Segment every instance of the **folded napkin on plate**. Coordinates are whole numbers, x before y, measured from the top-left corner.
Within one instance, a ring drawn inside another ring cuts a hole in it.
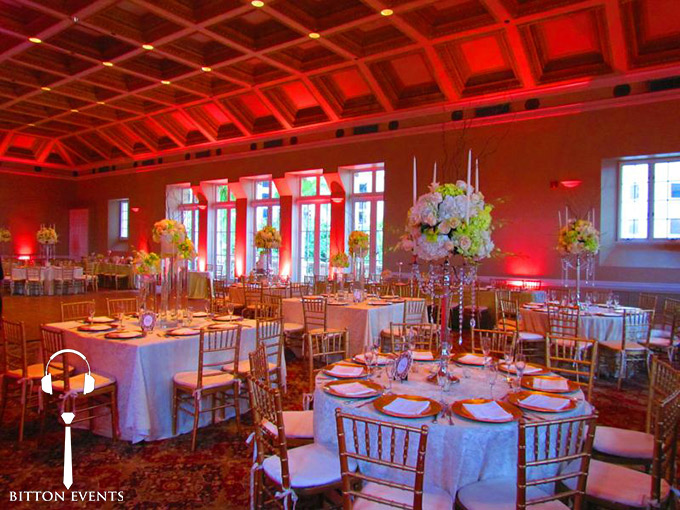
[[[427,401],[419,401],[406,399],[398,397],[383,408],[386,410],[398,414],[415,416],[421,414],[429,407],[430,403]]]
[[[179,328],[172,330],[170,333],[174,335],[196,335],[200,333],[199,330],[194,329],[190,328]]]
[[[563,409],[569,405],[569,400],[563,398],[547,396],[547,395],[532,394],[521,400],[522,403],[528,406],[539,408],[554,410],[559,410]]]
[[[215,320],[222,321],[231,321],[242,320],[242,316],[232,315],[221,315],[223,316],[219,316],[215,317]]]
[[[477,419],[493,421],[503,421],[512,418],[512,415],[506,411],[495,401],[479,404],[474,404],[464,403],[463,407]]]
[[[537,389],[550,390],[568,390],[569,388],[567,379],[560,377],[537,377],[533,379],[533,388]]]
[[[466,354],[457,359],[459,362],[473,364],[477,364],[481,365],[484,364],[485,359],[483,355],[470,354]],[[491,360],[487,356],[486,361]]]
[[[357,396],[374,394],[375,390],[364,385],[363,384],[354,382],[355,383],[351,383],[336,385],[334,385],[333,388],[336,392],[349,396]]]
[[[362,375],[364,371],[363,367],[350,366],[346,365],[335,365],[327,372],[331,375],[334,375],[348,377],[358,377]]]
[[[413,351],[413,359],[415,360],[422,361],[433,360],[434,358],[432,352],[428,351]]]
[[[104,324],[92,324],[90,325],[81,326],[79,329],[83,331],[95,331],[93,332],[102,331],[106,331],[112,328],[108,325]]]
[[[535,373],[540,372],[543,370],[542,368],[528,365],[525,367],[524,374],[525,374],[529,375]],[[503,364],[503,368],[507,370],[509,372],[514,374],[517,372],[515,364],[511,364],[510,366]]]

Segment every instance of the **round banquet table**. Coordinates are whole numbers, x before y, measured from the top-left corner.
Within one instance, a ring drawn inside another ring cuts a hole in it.
[[[621,307],[614,310],[599,306],[593,305],[580,313],[579,320],[579,337],[591,339],[601,342],[620,341],[623,334],[623,310],[638,310],[637,308]],[[538,333],[545,336],[549,327],[548,314],[546,308],[529,309],[523,306],[521,313],[523,323],[522,330]]]
[[[370,404],[358,407],[359,399],[354,400],[335,397],[325,392],[322,387],[327,381],[336,380],[321,373],[317,376],[314,400],[314,439],[337,452],[337,439],[335,409],[340,408],[350,414],[420,427],[425,424],[429,427],[425,471],[425,485],[442,488],[454,497],[460,488],[477,481],[500,477],[516,477],[517,459],[518,422],[500,423],[481,423],[452,415],[453,425],[449,424],[449,418],[440,416],[435,424],[431,418],[401,419],[385,415],[379,412]],[[452,385],[450,391],[444,394],[444,400],[449,404],[458,400],[472,398],[490,398],[490,389],[485,371],[480,368],[449,365],[449,369],[460,378],[460,382]],[[427,381],[426,377],[434,364],[430,362],[416,362],[417,372],[409,374],[409,380],[403,383],[393,382],[392,393],[418,395],[440,401],[440,390],[436,383]],[[584,399],[583,393],[579,391],[569,395],[579,400],[576,409],[560,413],[538,413],[540,417],[556,419],[590,414],[592,408]],[[504,374],[499,372],[494,389],[494,398],[501,399],[510,391]],[[385,475],[380,468],[372,464],[368,466],[361,466],[363,472],[373,476]],[[387,388],[387,381],[384,372],[373,379]],[[392,473],[389,478],[402,482],[407,481]],[[416,440],[411,445],[415,452]]]

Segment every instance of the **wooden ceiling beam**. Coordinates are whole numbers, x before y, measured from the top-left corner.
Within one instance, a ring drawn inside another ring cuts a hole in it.
[[[612,57],[611,62],[613,69],[617,72],[625,72],[629,70],[629,62],[627,52],[627,45],[624,33],[622,16],[620,4],[618,0],[605,0],[605,11],[609,45]]]
[[[252,136],[253,134],[249,129],[218,100],[213,100],[211,103],[215,105],[223,114],[227,116],[236,127],[246,136]]]

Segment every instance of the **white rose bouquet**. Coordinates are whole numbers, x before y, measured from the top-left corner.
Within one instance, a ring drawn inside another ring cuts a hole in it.
[[[567,225],[561,228],[558,235],[558,244],[557,249],[563,255],[598,254],[600,245],[600,233],[589,220],[573,219],[568,221]]]
[[[271,226],[266,226],[258,231],[255,236],[255,247],[259,249],[275,249],[279,248],[281,241],[281,236],[278,230]]]
[[[41,227],[36,234],[36,238],[39,244],[48,245],[56,244],[58,240],[58,236],[54,228],[48,227]]]
[[[485,203],[483,195],[460,179],[454,184],[431,184],[429,193],[420,196],[414,206],[409,209],[407,229],[398,246],[405,250],[410,251],[422,259],[428,261],[441,259],[450,255],[459,255],[470,261],[478,261],[490,256],[495,247],[491,238],[492,224],[491,212],[494,206]]]

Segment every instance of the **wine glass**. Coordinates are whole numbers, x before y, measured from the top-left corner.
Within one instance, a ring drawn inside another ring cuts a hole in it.
[[[390,359],[387,363],[385,367],[385,374],[387,378],[387,387],[386,394],[392,394],[392,387],[393,381],[396,376],[396,359]]]
[[[521,384],[521,380],[523,376],[524,372],[526,368],[526,358],[524,354],[520,353],[515,356],[515,361],[516,383],[516,391],[519,391]]]
[[[618,294],[613,294],[612,297],[612,302],[615,309],[619,307],[619,298]]]
[[[494,399],[493,390],[498,378],[498,368],[496,363],[490,362],[488,365],[487,376],[488,382],[490,386],[490,397],[492,401]]]
[[[372,379],[373,371],[373,367],[375,360],[375,352],[370,345],[369,347],[364,353],[364,359],[367,367],[368,375],[368,379]]]
[[[90,302],[88,305],[88,320],[91,324],[92,323],[95,315],[95,306],[94,302]]]
[[[188,308],[186,314],[187,312],[187,326],[189,326],[192,324],[193,318],[193,310],[190,308]]]
[[[481,347],[483,352],[484,358],[484,365],[486,366],[488,362],[487,360],[488,360],[490,354],[491,346],[491,341],[490,337],[484,335],[481,339]]]
[[[441,363],[437,371],[437,383],[440,389],[440,401],[444,404],[444,394],[443,396],[444,391],[447,391],[447,387],[449,384],[448,371],[448,367],[446,363]]]
[[[228,302],[226,305],[227,314],[230,316],[233,316],[235,308],[234,304],[232,302]]]
[[[119,310],[117,314],[117,316],[118,323],[117,328],[120,330],[124,329],[123,328],[124,314],[125,315],[121,308],[120,310],[119,308]]]

